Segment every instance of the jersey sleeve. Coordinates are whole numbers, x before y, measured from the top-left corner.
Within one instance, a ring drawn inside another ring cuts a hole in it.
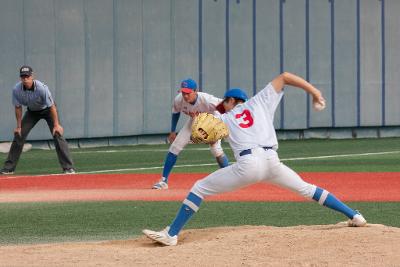
[[[41,93],[44,102],[47,107],[51,107],[54,103],[54,101],[52,97],[51,93],[47,85],[43,84],[42,85],[42,95]]]
[[[17,92],[16,88],[14,88],[12,94],[12,104],[16,107],[21,107],[22,105],[19,101],[17,97]]]
[[[251,99],[248,101],[253,101],[265,107],[268,111],[271,117],[272,116],[273,116],[276,110],[276,109],[280,102],[284,93],[282,91],[278,93],[275,89],[271,83],[270,83]]]

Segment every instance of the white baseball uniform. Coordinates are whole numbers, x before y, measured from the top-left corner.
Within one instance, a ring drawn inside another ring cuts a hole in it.
[[[192,115],[204,112],[216,115],[220,113],[216,110],[216,106],[223,100],[212,95],[202,92],[197,92],[197,98],[194,104],[189,103],[184,100],[181,93],[175,97],[173,105],[172,112],[175,113],[181,112],[185,114],[189,117],[171,145],[169,151],[177,156],[190,141],[191,132],[191,128],[193,121]],[[214,144],[210,146],[211,153],[216,157],[222,156],[223,152],[221,145],[221,141],[219,141]]]
[[[305,182],[292,170],[280,162],[277,152],[278,143],[273,123],[273,119],[275,111],[283,95],[283,91],[278,94],[270,83],[265,88],[248,101],[238,105],[230,111],[219,116],[227,125],[231,133],[227,138],[234,153],[237,162],[225,168],[217,170],[206,177],[196,182],[190,191],[202,198],[219,193],[228,192],[258,182],[267,182],[278,185],[291,190],[308,198],[312,198],[317,186]]]

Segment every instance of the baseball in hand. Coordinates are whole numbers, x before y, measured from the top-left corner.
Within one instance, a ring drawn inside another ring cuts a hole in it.
[[[313,107],[315,111],[320,111],[324,109],[325,109],[326,106],[325,101],[322,97],[321,98],[317,99],[319,100],[313,101]]]

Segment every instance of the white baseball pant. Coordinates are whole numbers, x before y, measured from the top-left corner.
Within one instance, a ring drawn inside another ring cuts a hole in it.
[[[225,168],[219,169],[202,179],[197,181],[192,188],[191,192],[202,198],[220,193],[233,191],[240,188],[259,182],[268,182],[286,188],[307,198],[311,199],[316,191],[316,186],[303,181],[299,175],[279,161],[278,153],[272,149],[266,150],[260,147],[252,149],[252,153],[247,155],[237,157],[237,162]]]

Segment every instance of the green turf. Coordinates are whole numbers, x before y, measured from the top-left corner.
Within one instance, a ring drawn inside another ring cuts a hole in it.
[[[283,162],[296,171],[306,172],[327,171],[339,171],[343,172],[352,171],[379,172],[400,172],[400,138],[382,138],[378,139],[312,140],[280,141],[279,155]],[[109,147],[82,149],[72,149],[72,155],[78,171],[85,172],[122,169],[130,169],[120,172],[125,173],[161,173],[164,159],[168,149],[168,145],[138,145],[137,146]],[[211,172],[218,169],[214,159],[205,145],[188,145],[186,149],[182,151],[173,172]],[[60,169],[55,151],[37,150],[32,150],[22,155],[18,166],[16,174],[36,174],[59,173]],[[346,157],[339,156],[327,159],[314,159],[290,160],[294,158],[367,153],[386,152],[397,151],[397,153],[380,155],[370,155]],[[228,145],[224,143],[224,149],[230,160],[235,161]],[[210,166],[190,167],[180,167],[188,164],[192,165],[211,164]],[[6,155],[1,153],[0,161],[5,161]],[[146,169],[132,170],[134,168],[150,168]]]
[[[118,239],[129,239],[138,236],[143,228],[158,229],[163,228],[170,223],[180,205],[180,202],[135,202],[88,202],[66,203],[34,203],[0,204],[1,217],[0,226],[0,244],[15,244],[72,241],[88,241]],[[244,202],[240,203],[224,202],[205,202],[199,211],[188,224],[186,228],[202,228],[220,226],[255,225],[286,226],[323,224],[333,224],[346,220],[344,216],[331,210],[310,202],[281,203],[277,202]],[[400,227],[400,202],[377,203],[353,202],[348,204],[352,207],[361,210],[370,223],[376,223]]]

